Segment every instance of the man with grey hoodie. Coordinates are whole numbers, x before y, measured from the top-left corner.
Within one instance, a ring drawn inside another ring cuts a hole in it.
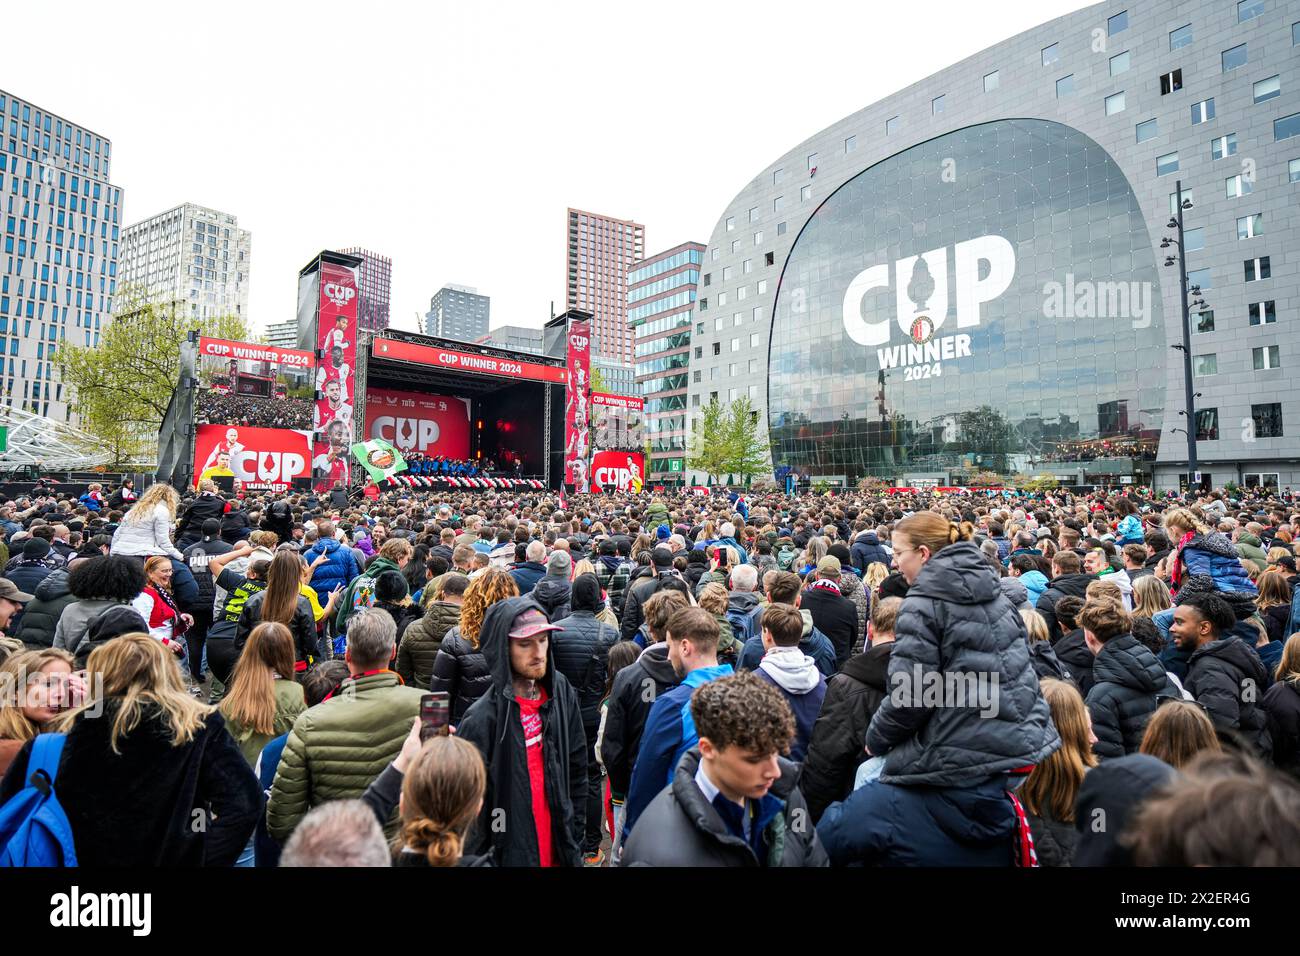
[[[825,679],[817,668],[815,661],[799,648],[803,633],[803,620],[798,608],[783,604],[772,604],[762,614],[762,637],[765,653],[755,673],[761,678],[774,685],[786,700],[795,716],[796,734],[791,743],[789,760],[802,763],[826,692]]]

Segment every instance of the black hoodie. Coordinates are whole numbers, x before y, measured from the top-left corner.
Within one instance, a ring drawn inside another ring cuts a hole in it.
[[[471,706],[457,729],[457,734],[478,746],[487,766],[489,786],[480,816],[465,845],[468,854],[492,853],[497,866],[539,866],[540,860],[533,814],[532,794],[520,708],[514,696],[508,632],[518,613],[540,607],[528,597],[515,597],[496,603],[488,610],[480,630],[480,647],[492,675],[493,687]],[[553,863],[558,866],[580,866],[586,812],[576,813],[574,808],[585,808],[587,781],[586,743],[578,698],[567,680],[554,667],[554,643],[549,641],[546,674],[539,682],[548,699],[540,708],[546,799],[551,812]],[[497,819],[497,810],[504,810],[504,819]]]
[[[681,678],[677,675],[667,657],[667,644],[662,642],[649,645],[633,663],[624,668],[616,675],[608,701],[604,732],[601,742],[601,757],[609,777],[612,792],[621,797],[628,792],[647,717],[654,700],[680,683]]]
[[[872,717],[887,693],[887,675],[891,651],[894,645],[893,641],[873,646],[866,651],[851,657],[840,672],[828,680],[821,711],[813,729],[799,783],[814,824],[831,803],[845,798],[852,790],[857,767],[866,759],[865,748],[866,732]]]
[[[1229,637],[1202,645],[1189,659],[1184,686],[1207,711],[1217,730],[1235,732],[1248,741],[1265,760],[1271,756],[1271,740],[1267,726],[1266,714],[1260,704],[1268,684],[1267,672],[1257,653],[1240,638]]]
[[[1094,575],[1083,573],[1061,575],[1051,580],[1048,587],[1036,602],[1036,608],[1047,622],[1050,640],[1054,643],[1061,638],[1062,633],[1055,614],[1056,603],[1063,597],[1070,596],[1085,597],[1087,586],[1096,579]]]

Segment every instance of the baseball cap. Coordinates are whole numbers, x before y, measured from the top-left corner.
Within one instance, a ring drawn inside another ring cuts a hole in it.
[[[34,600],[34,596],[30,594],[20,591],[14,583],[8,579],[4,578],[0,578],[0,598],[7,599],[11,601],[22,603],[27,603]]]
[[[836,574],[841,573],[842,567],[840,559],[832,555],[828,554],[820,559],[817,566],[818,572],[832,572]]]
[[[508,636],[513,639],[526,639],[548,631],[562,630],[557,626],[549,623],[545,615],[540,609],[532,608],[525,610],[516,616]]]

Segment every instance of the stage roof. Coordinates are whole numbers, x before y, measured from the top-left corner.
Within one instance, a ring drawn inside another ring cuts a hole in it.
[[[367,385],[375,387],[386,387],[443,392],[468,397],[477,397],[523,383],[565,385],[568,375],[564,360],[528,352],[522,352],[395,330],[370,335]]]

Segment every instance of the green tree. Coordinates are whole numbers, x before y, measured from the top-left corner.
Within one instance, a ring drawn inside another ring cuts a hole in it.
[[[602,369],[594,364],[590,366],[589,377],[590,386],[592,392],[609,393]]]
[[[721,475],[728,472],[730,459],[727,444],[729,423],[727,414],[715,398],[706,405],[695,419],[687,450],[687,468],[703,472],[709,477],[710,483],[717,483]]]
[[[730,404],[725,434],[727,457],[725,471],[738,476],[746,484],[754,475],[766,470],[767,446],[760,433],[757,413],[749,397],[742,397]]]
[[[98,346],[87,347],[64,341],[59,343],[56,355],[64,382],[71,390],[70,402],[84,429],[113,449],[116,465],[152,460],[158,432],[180,374],[180,347],[191,329],[208,336],[248,342],[250,333],[242,319],[231,316],[209,319],[190,319],[184,302],[159,303],[149,301],[136,290],[122,290],[114,320],[104,328]]]

